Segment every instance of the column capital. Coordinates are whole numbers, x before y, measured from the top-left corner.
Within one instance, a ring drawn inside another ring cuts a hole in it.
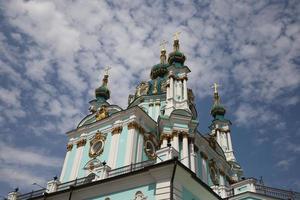
[[[206,161],[208,158],[207,154],[201,151],[200,153],[201,157],[205,159]]]
[[[121,126],[116,126],[118,127],[114,127],[112,131],[112,135],[116,134],[120,134],[122,131],[123,127]]]
[[[133,120],[132,122],[128,123],[127,127],[128,125],[128,129],[138,129],[139,127],[138,123],[134,121]]]
[[[80,140],[76,142],[77,148],[84,146],[86,143],[86,139],[80,139]]]
[[[73,144],[71,143],[69,143],[65,146],[67,147],[67,151],[71,151],[73,147]]]

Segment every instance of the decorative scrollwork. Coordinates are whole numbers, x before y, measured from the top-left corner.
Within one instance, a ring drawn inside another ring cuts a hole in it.
[[[106,105],[103,105],[99,108],[98,109],[95,115],[97,121],[101,120],[108,117],[109,115],[108,110]]]
[[[136,90],[136,94],[135,94],[137,97],[143,95],[147,95],[149,90],[149,83],[144,81],[142,82],[138,85]]]

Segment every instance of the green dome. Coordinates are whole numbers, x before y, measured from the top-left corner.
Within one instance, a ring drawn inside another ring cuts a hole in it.
[[[217,116],[224,116],[226,112],[226,110],[223,106],[218,104],[219,105],[214,105],[211,110],[211,114],[215,119],[216,117]]]
[[[96,89],[95,88],[95,93],[96,99],[103,98],[106,100],[110,98],[110,92],[108,88],[106,87],[108,86],[103,85],[101,86]]]
[[[170,53],[168,58],[168,62],[170,65],[174,63],[179,63],[183,65],[186,59],[185,55],[181,52],[179,51],[175,51]]]
[[[150,75],[151,79],[156,79],[158,77],[164,77],[168,72],[168,64],[163,64],[159,63],[161,64],[157,64],[152,67]]]

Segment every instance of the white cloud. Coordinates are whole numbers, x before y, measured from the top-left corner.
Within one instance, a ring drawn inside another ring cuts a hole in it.
[[[279,161],[276,163],[276,167],[281,168],[283,170],[288,170],[294,161],[296,159],[292,158],[287,158],[289,159],[284,159]]]
[[[36,151],[31,150],[27,150],[23,148],[21,148],[10,146],[1,142],[0,151],[0,157],[1,163],[16,165],[21,166],[31,166],[52,167],[57,167],[61,165],[63,161],[59,158],[53,157],[49,155],[47,155],[43,153],[38,153],[36,152],[41,152],[41,150],[34,150]]]

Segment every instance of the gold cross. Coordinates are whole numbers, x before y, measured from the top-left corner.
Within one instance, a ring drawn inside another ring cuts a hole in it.
[[[105,75],[108,75],[108,71],[112,68],[108,66],[103,70],[105,71]]]
[[[178,31],[176,32],[175,32],[173,36],[174,36],[174,40],[179,40],[179,36],[181,33],[182,32]]]
[[[162,40],[162,42],[160,44],[161,50],[165,50],[165,46],[168,42],[166,40]]]
[[[214,93],[218,93],[218,87],[219,87],[221,86],[216,83],[215,82],[212,86],[213,89],[214,87]]]

